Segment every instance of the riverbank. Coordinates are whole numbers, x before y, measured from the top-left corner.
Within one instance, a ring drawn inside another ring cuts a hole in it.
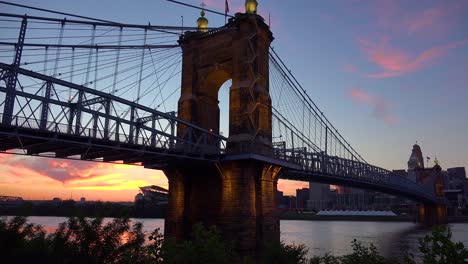
[[[392,216],[341,216],[321,215],[317,215],[313,213],[305,213],[286,212],[280,215],[280,220],[296,220],[319,221],[365,221],[380,222],[378,221],[387,222],[413,222],[414,218],[408,215]]]
[[[337,216],[321,215],[317,215],[313,213],[307,213],[286,212],[280,215],[280,220],[294,220],[317,221],[356,221],[379,222],[415,222],[415,217],[408,215],[386,216]],[[448,223],[468,223],[468,216],[448,216]]]

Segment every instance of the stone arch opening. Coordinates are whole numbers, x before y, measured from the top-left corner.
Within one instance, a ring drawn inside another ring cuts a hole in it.
[[[218,94],[219,119],[219,131],[222,136],[229,137],[230,133],[229,131],[230,107],[230,90],[232,86],[232,79],[229,79],[221,85]]]
[[[226,71],[222,69],[217,69],[207,74],[201,83],[201,92],[200,97],[203,97],[204,104],[201,110],[205,113],[201,116],[205,117],[202,126],[203,127],[215,133],[220,134],[222,131],[225,136],[229,136],[229,131],[221,129],[222,125],[225,125],[229,120],[229,90],[232,86],[228,83],[232,83],[230,74]],[[222,98],[219,97],[222,87],[224,91],[220,94],[224,97]],[[221,124],[221,117],[223,117],[223,124]],[[226,110],[228,117],[225,119],[226,112]],[[219,106],[222,101],[222,107]]]

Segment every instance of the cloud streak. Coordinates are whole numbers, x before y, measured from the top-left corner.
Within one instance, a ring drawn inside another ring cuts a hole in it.
[[[161,171],[143,169],[141,167],[118,164],[99,163],[79,161],[40,158],[0,154],[0,161],[2,165],[0,168],[0,192],[2,191],[1,187],[6,188],[31,189],[36,190],[41,193],[40,197],[47,196],[53,192],[61,190],[67,193],[71,190],[114,191],[130,190],[131,196],[124,199],[132,199],[134,195],[139,191],[137,187],[156,184],[167,188],[167,179]],[[18,196],[25,195],[19,191]]]
[[[375,73],[369,74],[366,77],[373,78],[386,78],[400,76],[427,68],[435,64],[439,59],[445,55],[451,50],[468,44],[468,39],[454,42],[428,49],[415,56],[411,56],[408,52],[390,46],[390,42],[388,37],[384,37],[378,44],[360,37],[359,42],[361,48],[367,56],[368,60],[378,66],[383,71]]]
[[[382,120],[388,124],[394,124],[399,122],[399,119],[392,114],[388,103],[383,97],[371,95],[358,88],[353,88],[348,90],[347,95],[352,99],[355,104],[367,106],[371,108],[375,117]]]

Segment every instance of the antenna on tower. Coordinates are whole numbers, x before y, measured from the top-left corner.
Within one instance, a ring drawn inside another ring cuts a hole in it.
[[[181,16],[182,28],[182,34],[184,34],[184,16]]]
[[[271,30],[271,12],[269,12],[268,25]]]

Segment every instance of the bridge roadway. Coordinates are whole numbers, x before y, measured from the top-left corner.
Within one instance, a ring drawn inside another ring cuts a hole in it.
[[[251,154],[231,155],[225,154],[226,138],[179,119],[175,115],[161,112],[109,94],[20,68],[16,71],[18,75],[24,75],[44,82],[46,90],[45,96],[29,93],[25,89],[15,90],[15,96],[24,98],[25,105],[16,105],[17,108],[24,109],[32,100],[39,101],[41,115],[45,120],[34,115],[34,110],[30,116],[22,116],[22,111],[17,111],[13,116],[6,117],[0,112],[0,152],[15,149],[23,149],[25,155],[38,155],[57,158],[68,158],[93,161],[110,162],[122,161],[128,164],[140,163],[147,168],[162,169],[167,162],[176,160],[203,160],[211,162],[217,162],[225,160],[255,159],[282,166],[283,168],[280,178],[307,182],[311,181],[337,185],[344,185],[372,190],[406,197],[419,202],[432,204],[437,202],[433,192],[405,178],[384,169],[365,163],[319,153],[309,152],[304,148],[286,149],[277,143],[270,156]],[[55,85],[74,89],[88,99],[75,103],[53,99],[51,90]],[[117,103],[129,106],[132,112],[131,117],[126,119],[111,111],[109,106]],[[49,113],[53,105],[58,106],[63,110],[67,109],[69,118],[62,122]],[[0,79],[6,82],[13,71],[12,66],[0,62]],[[91,114],[90,126],[85,126],[72,118],[80,112]],[[176,128],[178,124],[188,127],[184,135],[177,135]],[[105,110],[101,111],[91,107],[97,104],[102,104]],[[0,92],[8,93],[8,89],[0,84]],[[127,129],[120,129],[124,123]],[[106,123],[100,129],[102,122]]]

